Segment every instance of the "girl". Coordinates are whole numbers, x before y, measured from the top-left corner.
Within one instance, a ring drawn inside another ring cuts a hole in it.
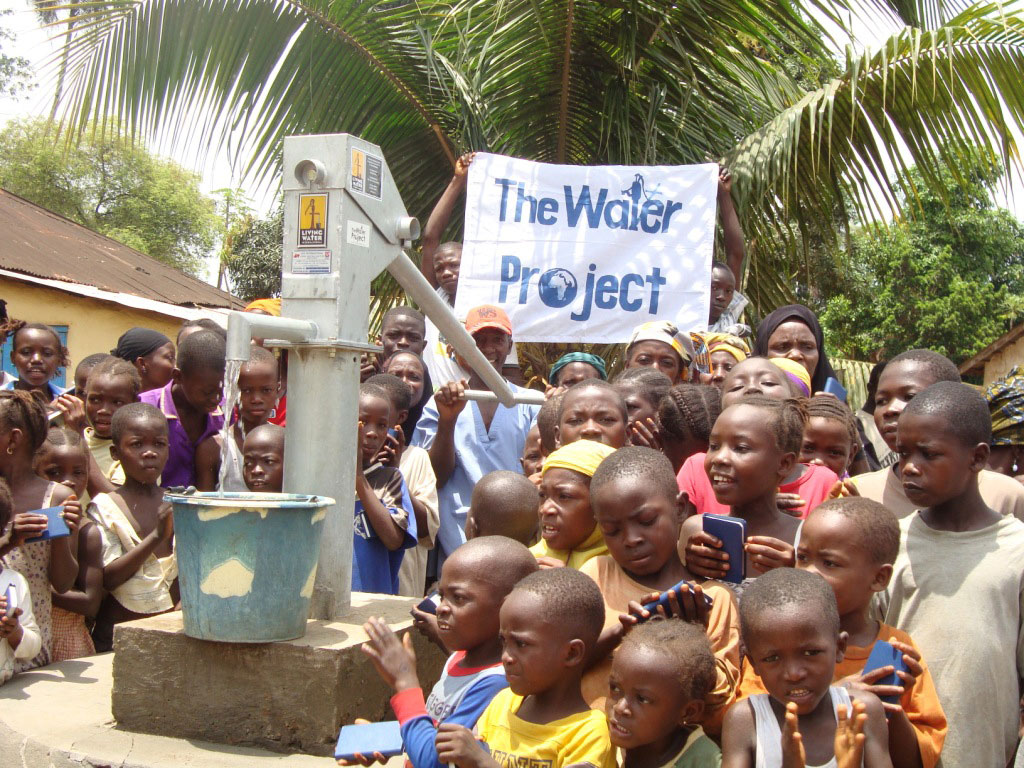
[[[52,403],[64,393],[64,389],[53,384],[52,380],[57,374],[58,369],[66,367],[70,364],[67,350],[62,344],[57,332],[45,324],[33,323],[29,324],[23,321],[10,321],[1,328],[3,332],[11,335],[11,345],[10,360],[17,369],[19,378],[12,381],[5,388],[37,393],[46,404]]]
[[[740,337],[724,333],[706,333],[697,335],[702,343],[702,348],[697,351],[697,362],[701,370],[701,383],[708,384],[721,388],[727,374],[739,363],[747,359],[750,355],[749,345]]]
[[[785,399],[794,395],[785,373],[765,357],[751,357],[733,367],[726,376],[722,385],[722,405],[723,409],[738,402],[747,395],[759,395],[779,399]]]
[[[425,364],[419,355],[410,351],[405,350],[395,352],[383,364],[382,372],[394,375],[406,383],[413,390],[412,405],[406,418],[401,425],[406,445],[411,440],[417,422],[432,394]]]
[[[111,354],[128,362],[136,367],[142,382],[141,391],[164,388],[170,381],[175,367],[175,347],[168,337],[157,331],[148,328],[134,327],[122,334]]]
[[[745,519],[747,524],[746,561],[748,581],[757,573],[780,567],[792,567],[795,561],[794,544],[800,523],[797,519],[781,512],[776,502],[777,489],[796,464],[806,423],[806,407],[796,399],[781,401],[752,395],[738,404],[726,408],[714,425],[705,459],[705,470],[718,503],[728,507],[728,514]],[[722,542],[703,531],[700,516],[694,516],[684,522],[680,542],[685,545],[685,563],[692,572],[706,578],[722,578],[727,571],[728,555],[721,550]]]
[[[689,334],[683,333],[673,323],[666,321],[652,321],[638,326],[633,332],[625,351],[627,369],[646,367],[658,369],[669,378],[672,384],[688,380],[690,366],[694,358],[693,344]]]
[[[660,371],[652,368],[632,368],[622,372],[615,378],[613,385],[626,403],[629,433],[631,443],[660,450],[655,419],[661,399],[667,394],[673,384],[672,380]]]
[[[41,637],[33,615],[31,595],[27,581],[21,574],[0,564],[0,686],[13,676],[15,660],[31,660],[41,649]],[[6,529],[12,515],[13,501],[6,482],[0,480],[0,532]],[[7,602],[9,596],[13,598],[13,605]]]
[[[608,553],[591,508],[589,488],[591,478],[603,459],[615,452],[614,448],[594,441],[580,439],[556,450],[545,459],[542,470],[539,513],[541,540],[530,549],[542,567],[568,567],[578,569],[590,558]]]
[[[42,445],[47,435],[47,418],[42,406],[34,396],[23,390],[0,390],[0,473],[11,489],[14,507],[14,519],[9,541],[0,545],[3,566],[17,570],[27,580],[32,596],[32,609],[42,637],[42,650],[35,658],[17,663],[14,671],[23,671],[50,663],[52,643],[51,588],[61,594],[72,587],[78,574],[77,543],[81,508],[76,496],[65,486],[42,478],[32,471],[34,454]],[[63,505],[63,517],[72,535],[38,542],[26,542],[47,530],[47,517],[32,511]]]
[[[563,394],[559,411],[556,438],[559,446],[565,446],[578,440],[590,440],[603,443],[617,449],[627,444],[627,406],[614,387],[606,382],[589,378],[571,387]]]
[[[662,447],[662,451],[672,463],[674,473],[678,474],[684,463],[690,456],[707,450],[711,429],[721,410],[721,398],[719,390],[715,387],[685,383],[674,386],[661,400],[658,410],[658,434]]]
[[[721,754],[717,745],[706,736],[699,725],[716,678],[715,660],[707,639],[697,626],[682,621],[653,620],[632,630],[616,652],[612,663],[606,707],[611,743],[620,750],[619,763],[620,768],[713,768],[721,764]]]
[[[78,548],[79,571],[74,586],[65,593],[52,593],[53,662],[93,655],[95,648],[86,622],[95,620],[103,595],[102,540],[98,526],[87,520],[80,526]],[[85,500],[88,477],[88,454],[86,445],[79,433],[65,428],[51,428],[43,444],[35,454],[35,470],[39,476],[66,486],[79,498]]]
[[[807,402],[808,420],[804,432],[800,460],[803,464],[824,466],[831,470],[841,479],[848,479],[850,475],[849,471],[860,446],[859,435],[855,418],[847,405],[833,397],[814,397]]]

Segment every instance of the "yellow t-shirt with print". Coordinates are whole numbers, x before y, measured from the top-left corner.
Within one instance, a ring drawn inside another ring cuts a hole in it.
[[[524,699],[505,688],[497,694],[478,721],[476,729],[478,738],[487,744],[492,758],[503,768],[561,768],[574,765],[588,765],[594,768],[615,768],[616,762],[605,715],[595,710],[589,710],[545,724],[527,722],[516,715]]]

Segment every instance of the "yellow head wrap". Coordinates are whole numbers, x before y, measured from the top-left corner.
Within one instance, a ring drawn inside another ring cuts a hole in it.
[[[750,356],[750,348],[744,340],[737,336],[731,334],[721,333],[710,333],[706,334],[702,334],[707,350],[708,355],[717,351],[725,351],[731,354],[735,358],[737,362],[741,362]]]
[[[669,345],[678,354],[682,361],[684,370],[694,358],[693,344],[689,334],[683,333],[672,323],[668,321],[651,321],[641,324],[635,328],[627,345],[627,350],[636,343],[649,340],[658,341]]]
[[[615,452],[614,448],[592,440],[585,439],[570,443],[555,450],[545,459],[542,468],[542,475],[552,468],[562,468],[572,470],[591,477],[605,458]]]
[[[256,310],[264,312],[269,315],[278,317],[281,316],[281,308],[282,300],[279,298],[269,298],[265,299],[258,299],[251,302],[245,307],[243,311],[252,311]]]
[[[802,394],[808,398],[811,394],[811,378],[809,373],[803,365],[788,358],[774,357],[769,360],[784,372],[790,380],[798,385],[802,390]]]

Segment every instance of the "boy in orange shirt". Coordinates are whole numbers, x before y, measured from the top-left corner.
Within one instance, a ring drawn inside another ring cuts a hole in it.
[[[811,511],[803,525],[796,553],[796,568],[819,573],[834,590],[839,610],[841,631],[847,636],[847,645],[835,668],[834,683],[867,689],[878,696],[899,695],[899,704],[883,703],[888,718],[889,750],[894,768],[934,768],[941,752],[947,728],[947,723],[929,670],[913,640],[905,632],[873,619],[872,598],[888,586],[899,547],[900,534],[895,515],[876,502],[861,497],[847,497],[825,502]],[[907,671],[897,673],[903,685],[881,686],[874,683],[893,673],[893,666],[883,667],[863,675],[864,666],[876,641],[886,641],[902,652]],[[765,688],[749,663],[745,661],[737,698],[765,692]]]

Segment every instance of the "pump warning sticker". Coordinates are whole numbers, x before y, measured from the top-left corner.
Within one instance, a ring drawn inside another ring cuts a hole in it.
[[[297,252],[292,252],[291,267],[291,274],[330,274],[332,265],[331,251],[327,250]]]
[[[370,155],[359,149],[353,148],[351,152],[351,159],[350,186],[351,190],[379,200],[382,198],[382,181],[383,161],[381,157]]]
[[[327,215],[328,193],[308,193],[299,195],[298,247],[325,247],[327,243]]]

